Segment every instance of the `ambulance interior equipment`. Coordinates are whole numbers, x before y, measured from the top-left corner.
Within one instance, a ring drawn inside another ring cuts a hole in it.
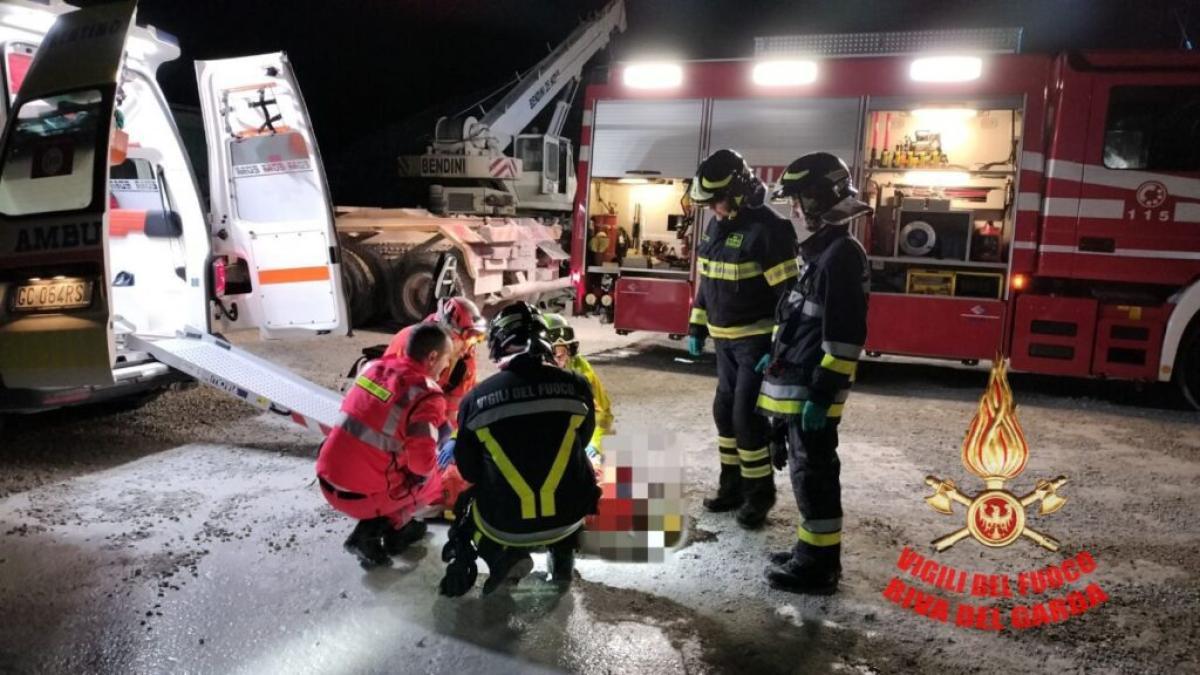
[[[44,5],[17,2],[0,4],[0,40],[3,44],[5,134],[0,165],[0,413],[27,412],[114,398],[141,397],[192,377],[320,433],[336,422],[340,396],[231,345],[209,330],[257,329],[265,339],[346,334],[347,320],[329,194],[308,116],[286,56],[274,54],[196,63],[209,149],[211,215],[206,217],[192,169],[155,76],[158,66],[180,55],[175,41],[151,27],[132,26],[132,2],[77,10],[59,1]],[[43,40],[55,29],[89,37],[79,40]],[[128,25],[128,32],[94,28]]]

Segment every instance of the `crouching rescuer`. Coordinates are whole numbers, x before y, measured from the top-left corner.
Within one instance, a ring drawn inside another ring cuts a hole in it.
[[[690,318],[688,345],[691,355],[700,355],[706,336],[714,337],[718,381],[713,407],[721,467],[717,495],[704,501],[705,508],[715,513],[737,510],[736,521],[744,528],[761,528],[776,497],[768,446],[767,420],[755,410],[763,371],[768,363],[776,304],[799,274],[795,257],[796,235],[790,222],[765,205],[766,189],[739,154],[726,149],[717,151],[702,162],[689,190],[692,202],[710,207],[715,215],[703,235],[698,249],[699,283]]]
[[[548,548],[550,580],[564,586],[571,581],[578,535],[587,514],[595,513],[600,493],[593,468],[585,450],[595,430],[595,415],[592,391],[583,376],[555,366],[545,321],[536,309],[522,302],[506,307],[492,322],[488,335],[489,356],[500,365],[500,371],[480,384],[462,401],[455,458],[463,478],[472,484],[456,504],[456,518],[442,556],[448,567],[440,586],[441,593],[453,597],[463,595],[473,587],[477,576],[476,558],[483,558],[490,574],[482,589],[485,595],[508,583],[514,584],[532,571],[531,549]]]
[[[322,492],[332,507],[360,521],[343,546],[366,568],[391,564],[391,558],[425,535],[425,524],[413,519],[413,515],[441,498],[441,488],[435,460],[439,428],[445,424],[445,397],[433,378],[446,368],[453,348],[447,332],[438,325],[423,324],[411,331],[405,355],[390,355],[371,362],[359,373],[341,405],[342,418],[321,447],[316,469]]]
[[[790,198],[797,215],[803,216],[812,234],[799,245],[805,264],[795,287],[780,303],[776,314],[779,326],[758,400],[759,411],[787,423],[786,453],[774,458],[776,466],[790,465],[790,477],[801,518],[794,549],[773,554],[765,575],[772,587],[798,593],[827,594],[835,592],[841,573],[840,557],[842,524],[837,429],[865,341],[870,274],[864,249],[848,230],[853,221],[871,212],[867,205],[857,200],[846,164],[829,153],[813,153],[799,158],[787,167],[775,196]]]

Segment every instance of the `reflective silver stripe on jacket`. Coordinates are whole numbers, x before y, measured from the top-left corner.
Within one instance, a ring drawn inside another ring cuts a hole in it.
[[[832,341],[824,341],[821,346],[825,353],[837,358],[853,360],[858,360],[862,352],[863,346],[854,344]]]
[[[413,438],[424,436],[432,439],[436,442],[438,438],[438,430],[432,423],[426,422],[415,422],[407,426],[405,433],[406,437]]]
[[[577,399],[561,398],[548,398],[502,405],[480,412],[467,421],[468,428],[474,430],[488,426],[498,421],[512,417],[550,412],[562,412],[577,415],[586,415],[589,407],[583,402]]]
[[[511,533],[500,530],[487,523],[482,516],[476,509],[476,522],[487,535],[508,544],[534,546],[556,542],[570,535],[582,527],[585,519],[560,527],[531,533]]]
[[[403,450],[402,442],[373,429],[358,419],[342,413],[337,426],[358,440],[380,451],[392,453],[397,453]]]
[[[801,307],[801,313],[805,316],[816,318],[821,318],[824,314],[824,306],[810,300],[805,300]]]
[[[759,393],[778,401],[792,400],[801,401],[807,401],[810,397],[810,390],[807,386],[778,384],[764,380]],[[843,403],[847,401],[850,391],[849,387],[837,390],[832,403]]]

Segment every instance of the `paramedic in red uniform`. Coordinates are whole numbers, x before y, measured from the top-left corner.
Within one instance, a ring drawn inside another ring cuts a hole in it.
[[[475,303],[463,297],[451,297],[441,301],[437,311],[426,318],[424,322],[438,324],[449,333],[453,345],[448,366],[443,373],[433,373],[445,395],[447,418],[452,427],[457,425],[459,404],[464,395],[476,385],[476,371],[475,348],[486,337],[487,323]],[[395,335],[385,351],[385,356],[405,353],[412,332],[419,323],[405,328]]]
[[[453,346],[448,367],[440,374],[433,374],[445,395],[448,426],[440,430],[438,464],[443,489],[442,502],[448,519],[459,494],[468,487],[453,462],[459,406],[462,399],[477,383],[475,348],[486,337],[487,323],[475,303],[463,297],[452,297],[441,300],[437,311],[426,318],[425,322],[440,325],[450,334]],[[403,354],[415,325],[404,328],[395,335],[384,354]]]
[[[405,355],[389,355],[368,364],[357,377],[341,405],[342,416],[321,447],[316,469],[323,494],[333,508],[360,521],[343,546],[366,568],[389,565],[391,557],[425,535],[425,524],[412,518],[415,512],[441,500],[440,477],[435,465],[439,430],[446,422],[445,396],[433,378],[447,367],[453,348],[448,333],[436,324],[420,324],[410,332]]]

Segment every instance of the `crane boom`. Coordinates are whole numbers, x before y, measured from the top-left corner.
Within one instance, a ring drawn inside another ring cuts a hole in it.
[[[580,77],[584,66],[594,54],[606,47],[614,30],[624,32],[626,26],[624,0],[613,0],[592,19],[582,22],[569,37],[526,73],[519,82],[480,119],[480,123],[489,129],[500,151],[506,150],[514,137],[535,119],[560,90],[571,85]]]

